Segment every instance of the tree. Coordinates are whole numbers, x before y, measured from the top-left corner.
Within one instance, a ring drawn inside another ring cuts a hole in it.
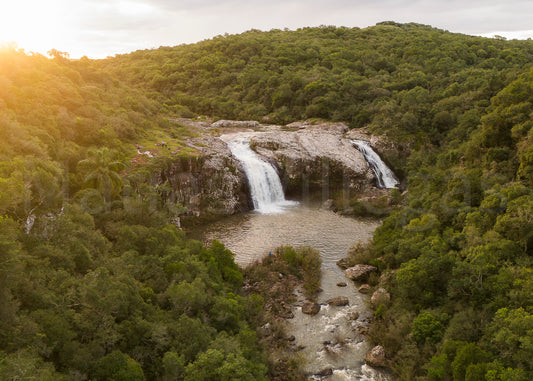
[[[116,152],[106,147],[98,149],[90,149],[88,152],[88,158],[83,160],[78,163],[78,167],[81,173],[84,174],[83,180],[88,185],[99,190],[103,195],[105,202],[111,201],[114,196],[118,195],[122,188],[123,182],[119,172],[125,168],[125,164],[120,161],[116,160]]]
[[[142,370],[141,365],[129,356],[118,350],[115,350],[98,361],[94,371],[94,381],[101,381],[107,380],[111,381],[145,381],[145,377]]]

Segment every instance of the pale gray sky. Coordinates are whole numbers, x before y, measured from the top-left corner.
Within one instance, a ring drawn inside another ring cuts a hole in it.
[[[271,0],[267,1],[245,0],[13,0],[0,5],[0,42],[14,41],[24,50],[45,53],[52,48],[67,52],[74,58],[86,55],[92,58],[99,58],[141,49],[195,42],[226,33],[233,34],[252,29],[269,30],[275,28],[288,28],[293,30],[305,26],[331,25],[363,28],[381,21],[416,22],[459,33],[480,34],[491,37],[496,34],[511,38],[533,38],[533,0],[527,0],[417,0]]]

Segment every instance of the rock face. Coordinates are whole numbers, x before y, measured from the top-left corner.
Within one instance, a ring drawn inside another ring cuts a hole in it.
[[[376,267],[369,265],[359,264],[345,270],[345,275],[350,279],[357,282],[366,282],[371,273],[378,271]]]
[[[229,127],[244,128],[256,128],[260,127],[260,123],[256,121],[246,121],[226,120],[218,120],[211,125],[215,128],[220,127],[225,128]]]
[[[302,305],[302,313],[311,315],[315,315],[319,312],[321,308],[319,304],[313,302],[307,301]]]
[[[362,154],[347,139],[343,139],[343,135],[347,130],[347,126],[341,123],[328,123],[311,126],[307,125],[302,126],[296,131],[286,131],[280,130],[259,132],[255,134],[251,140],[251,146],[257,153],[278,165],[288,194],[307,194],[319,191],[331,193],[338,190],[350,191],[354,194],[372,187],[374,176]]]
[[[229,215],[249,210],[253,207],[249,194],[247,179],[239,161],[233,158],[226,144],[219,139],[209,136],[205,136],[192,143],[200,144],[194,148],[200,151],[200,155],[193,157],[177,157],[173,160],[159,172],[153,174],[155,184],[168,184],[165,197],[169,202],[178,203],[187,208],[187,214],[198,217],[204,215]]]
[[[379,288],[372,294],[371,299],[371,304],[375,307],[377,307],[381,304],[388,305],[390,302],[390,294],[383,288]]]
[[[384,349],[381,345],[377,345],[379,346],[376,346],[370,351],[365,355],[364,360],[367,365],[374,367],[386,367],[388,366],[388,362],[386,358],[386,354]]]
[[[346,200],[353,196],[374,191],[375,176],[363,156],[349,140],[353,137],[344,123],[326,123],[311,125],[306,122],[298,122],[284,127],[272,125],[263,125],[256,121],[237,121],[221,120],[214,123],[208,120],[196,120],[181,118],[172,121],[194,128],[201,133],[201,137],[188,139],[187,144],[200,153],[196,156],[184,157],[176,156],[160,170],[152,175],[155,185],[161,185],[163,195],[169,202],[182,204],[186,209],[188,215],[199,217],[204,216],[229,215],[253,209],[247,178],[240,162],[233,157],[226,143],[212,134],[219,129],[223,132],[240,131],[245,130],[251,132],[250,145],[257,154],[277,167],[286,195],[306,198],[311,195],[320,193],[324,200],[336,192],[342,190]]]
[[[328,300],[327,303],[332,306],[345,306],[349,304],[349,302],[348,298],[343,296],[339,296]]]

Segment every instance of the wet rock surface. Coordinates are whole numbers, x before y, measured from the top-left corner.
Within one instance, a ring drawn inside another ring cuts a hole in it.
[[[359,264],[345,270],[345,275],[350,279],[357,282],[363,282],[367,281],[371,273],[376,272],[377,268],[373,266],[363,264]]]
[[[168,184],[169,188],[165,195],[168,201],[181,204],[187,209],[186,214],[198,217],[202,215],[229,215],[251,210],[253,206],[249,193],[247,180],[240,162],[233,157],[227,145],[218,135],[245,131],[250,134],[250,145],[261,157],[275,165],[279,172],[286,194],[297,196],[327,191],[331,194],[340,190],[347,191],[352,195],[363,193],[370,194],[377,191],[375,187],[375,176],[361,152],[354,147],[350,140],[359,136],[342,123],[320,123],[298,122],[285,126],[265,125],[255,121],[243,121],[221,120],[217,121],[180,118],[170,120],[196,129],[200,136],[188,139],[187,145],[199,153],[198,156],[185,158],[177,157],[161,171],[154,174],[154,182],[161,185]],[[390,146],[390,144],[376,136],[372,136],[371,143],[375,146]]]
[[[321,307],[318,303],[310,302],[311,301],[306,301],[302,306],[302,313],[310,315],[315,315],[320,311]]]
[[[337,297],[327,300],[328,305],[333,306],[345,306],[349,304],[349,300],[347,297],[343,296],[338,296],[340,297]]]

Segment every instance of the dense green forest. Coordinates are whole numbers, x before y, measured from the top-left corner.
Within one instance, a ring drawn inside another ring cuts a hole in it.
[[[407,181],[401,207],[384,220],[371,245],[354,251],[356,260],[377,265],[383,274],[380,281],[392,294],[392,304],[378,307],[370,339],[385,346],[397,375],[404,380],[528,380],[533,378],[533,42],[466,36],[421,25],[386,22],[366,29],[329,27],[263,32],[254,30],[235,36],[221,36],[195,44],[141,51],[102,60],[70,60],[61,52],[51,51],[52,59],[7,47],[0,52],[0,378],[125,380],[162,379],[266,379],[268,361],[258,343],[255,330],[261,309],[261,296],[241,294],[242,274],[232,260],[232,254],[216,242],[210,249],[190,240],[169,221],[180,212],[180,205],[170,205],[150,180],[150,172],[168,158],[164,155],[141,166],[129,163],[136,144],[163,138],[179,148],[192,132],[168,121],[168,117],[206,116],[283,123],[309,118],[324,118],[385,135],[407,149],[389,164]]]
[[[0,266],[0,380],[190,380],[267,379],[266,359],[256,337],[255,329],[262,303],[260,295],[242,295],[242,274],[233,260],[233,254],[216,241],[209,249],[186,239],[184,233],[168,222],[181,211],[179,205],[168,205],[150,181],[150,171],[161,163],[132,166],[129,162],[134,142],[146,140],[150,136],[168,136],[177,146],[188,131],[172,124],[160,112],[161,106],[98,68],[88,60],[70,61],[56,51],[53,60],[5,47],[0,53]]]

